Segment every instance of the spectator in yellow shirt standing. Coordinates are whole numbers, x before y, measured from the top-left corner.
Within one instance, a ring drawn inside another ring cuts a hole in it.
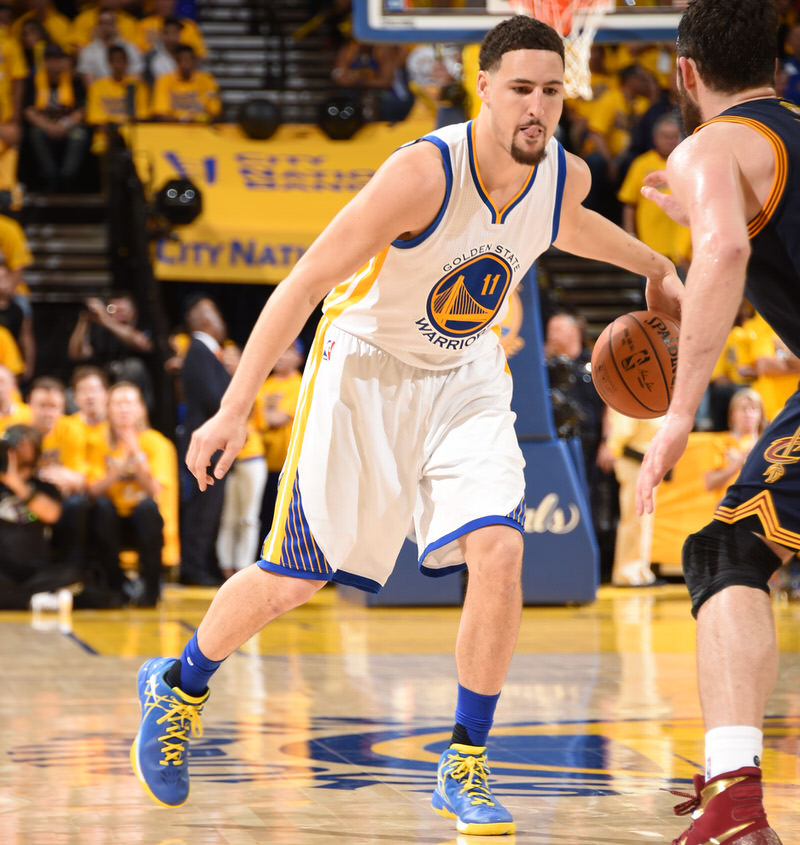
[[[179,45],[176,51],[177,71],[161,76],[155,81],[152,105],[153,118],[165,121],[197,123],[207,123],[216,119],[221,111],[217,82],[211,74],[197,70],[197,58],[192,48],[186,45]]]
[[[689,237],[687,228],[676,223],[656,204],[644,199],[641,193],[644,178],[651,172],[664,169],[669,155],[681,141],[681,129],[678,118],[672,115],[664,115],[656,122],[654,130],[654,142],[655,148],[635,158],[629,168],[618,194],[618,198],[623,204],[623,228],[657,251],[667,256],[677,265],[686,261],[687,242]]]
[[[610,433],[608,439],[608,446],[614,458],[614,471],[619,483],[619,503],[620,515],[617,529],[613,567],[611,579],[614,586],[627,587],[643,587],[655,585],[658,581],[651,567],[651,555],[653,524],[653,515],[645,513],[641,517],[637,515],[635,504],[635,489],[643,457],[663,418],[649,420],[633,419],[609,409]]]

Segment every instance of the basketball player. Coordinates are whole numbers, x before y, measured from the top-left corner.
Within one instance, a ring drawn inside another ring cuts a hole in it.
[[[692,0],[678,26],[679,85],[685,129],[692,134],[670,155],[665,174],[654,174],[643,191],[676,219],[691,226],[694,255],[686,282],[675,389],[670,408],[644,459],[637,488],[637,508],[652,511],[652,490],[683,452],[698,406],[744,294],[796,355],[800,349],[800,109],[775,98],[774,84],[778,19],[773,3],[762,0]],[[800,393],[796,392],[758,441],[709,525],[687,539],[683,552],[683,568],[697,622],[699,689],[705,724],[705,777],[695,775],[695,796],[675,809],[682,814],[695,811],[692,825],[673,845],[724,842],[728,845],[772,845],[780,840],[767,824],[761,792],[762,718],[777,675],[777,646],[767,583],[772,573],[800,547]],[[666,179],[673,196],[663,195],[653,186]]]
[[[494,327],[503,316],[507,296],[536,258],[554,242],[565,250],[618,264],[647,278],[650,305],[675,311],[682,287],[670,262],[581,204],[589,189],[588,168],[553,139],[563,107],[563,42],[554,29],[522,15],[497,25],[483,40],[477,89],[483,106],[475,122],[446,127],[393,153],[371,181],[332,221],[268,301],[255,326],[219,412],[195,433],[186,460],[201,490],[223,477],[244,442],[246,419],[261,384],[282,351],[291,343],[319,300],[327,294],[318,333],[308,359],[272,527],[257,565],[242,570],[224,584],[180,659],[158,658],[147,661],[138,674],[143,720],[131,753],[136,773],[153,799],[165,805],[183,804],[189,792],[186,745],[208,695],[207,681],[222,660],[275,617],[301,604],[330,580],[377,592],[389,575],[413,515],[422,571],[436,576],[468,566],[469,580],[456,647],[459,686],[452,744],[441,756],[432,807],[465,833],[500,834],[515,830],[512,817],[489,790],[485,745],[520,623],[523,502],[523,464],[510,413],[511,381]],[[224,451],[212,472],[208,462],[219,449]]]

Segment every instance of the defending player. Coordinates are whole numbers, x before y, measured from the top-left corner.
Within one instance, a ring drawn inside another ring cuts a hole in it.
[[[690,224],[694,251],[684,297],[676,384],[671,406],[643,462],[637,490],[638,508],[652,511],[652,490],[684,450],[696,411],[744,294],[796,355],[800,349],[800,110],[775,98],[774,83],[778,19],[776,9],[769,0],[692,0],[678,27],[678,48],[682,110],[687,132],[696,131],[671,154],[665,171],[672,197],[654,190],[665,174],[653,175],[644,191],[678,221]],[[682,814],[695,811],[693,824],[672,845],[724,842],[728,845],[773,845],[780,840],[768,825],[761,792],[762,724],[765,706],[777,676],[777,646],[767,583],[772,573],[800,547],[800,393],[796,393],[758,441],[708,526],[686,539],[682,564],[697,623],[699,689],[706,730],[705,777],[695,776],[695,796],[675,809]]]
[[[588,168],[554,140],[563,102],[564,53],[560,36],[545,24],[520,16],[497,25],[483,41],[477,87],[483,108],[474,122],[445,128],[393,153],[366,186],[332,221],[268,301],[257,322],[218,413],[195,433],[186,459],[202,490],[224,475],[244,442],[245,422],[257,392],[278,356],[295,338],[317,302],[327,294],[323,315],[307,365],[272,528],[257,564],[239,572],[223,585],[180,660],[160,658],[146,662],[138,675],[143,718],[131,755],[138,776],[151,796],[165,805],[181,805],[189,793],[186,744],[208,695],[207,681],[222,659],[280,614],[306,601],[330,579],[377,591],[389,576],[413,515],[423,572],[436,575],[468,566],[469,580],[456,646],[459,687],[452,744],[441,756],[432,806],[466,833],[501,834],[515,829],[511,815],[489,791],[485,746],[518,631],[521,612],[523,465],[510,410],[511,382],[494,327],[505,313],[507,296],[538,255],[553,242],[565,250],[613,262],[648,278],[650,306],[675,310],[682,288],[670,262],[581,204],[589,188]],[[224,449],[212,475],[207,474],[211,455]]]

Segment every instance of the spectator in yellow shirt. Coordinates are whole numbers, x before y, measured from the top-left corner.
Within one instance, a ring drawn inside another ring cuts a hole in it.
[[[20,41],[21,31],[26,21],[34,20],[41,24],[48,36],[50,41],[58,45],[66,51],[70,51],[72,47],[71,39],[72,25],[69,19],[58,12],[50,0],[26,0],[25,4],[28,10],[13,23],[11,29],[11,35],[15,40]]]
[[[19,348],[13,336],[9,330],[0,325],[0,365],[2,365],[17,377],[23,374],[25,367]]]
[[[10,332],[23,360],[23,370],[21,374],[23,381],[27,381],[33,374],[35,361],[35,342],[33,330],[31,309],[23,298],[15,295],[15,280],[0,256],[0,325]],[[12,363],[8,365],[16,371],[16,360],[11,349]]]
[[[681,141],[681,127],[678,119],[671,115],[664,115],[657,121],[654,132],[654,142],[655,148],[637,157],[630,166],[617,196],[623,204],[623,228],[657,251],[668,257],[676,264],[680,263],[682,250],[680,245],[685,236],[686,228],[676,223],[656,204],[644,199],[640,191],[645,177],[651,172],[664,169],[669,155]]]
[[[27,424],[31,422],[32,416],[29,406],[22,402],[14,373],[6,366],[0,363],[0,434],[13,424]]]
[[[106,375],[101,368],[89,365],[81,365],[74,370],[71,381],[73,400],[78,410],[69,417],[73,424],[82,431],[84,450],[83,458],[86,469],[87,477],[101,477],[105,468],[105,456],[108,426],[107,419],[108,383]]]
[[[164,521],[157,505],[159,494],[165,486],[172,486],[177,469],[175,461],[167,461],[160,441],[165,438],[148,426],[144,401],[140,389],[131,382],[119,382],[110,388],[108,402],[108,432],[103,473],[100,477],[90,476],[89,491],[95,501],[92,513],[92,534],[111,588],[125,593],[131,603],[141,606],[156,606],[160,593]],[[120,550],[129,547],[136,548],[139,558],[140,580],[130,584],[121,571],[119,560]]]
[[[211,74],[197,70],[197,59],[192,48],[186,45],[180,45],[176,51],[177,70],[173,73],[162,75],[155,82],[152,104],[153,117],[160,120],[177,122],[208,123],[217,118],[221,111],[217,82]]]
[[[624,156],[629,145],[635,120],[649,108],[656,87],[651,74],[637,65],[632,65],[619,72],[619,87],[608,89],[596,102],[590,103],[587,109],[587,147],[588,153],[585,157],[592,173],[592,186],[584,204],[616,221],[620,216],[620,210],[616,200],[616,193],[625,165]]]
[[[97,79],[88,86],[86,120],[89,126],[94,128],[92,151],[96,154],[104,153],[108,148],[109,127],[144,120],[148,117],[148,93],[145,84],[134,76],[128,73],[128,55],[121,45],[113,45],[108,48],[108,60],[111,71],[111,76]]]
[[[33,260],[24,230],[16,220],[4,214],[0,214],[0,252],[5,260],[8,270],[14,281],[14,295],[22,295],[26,291],[20,289],[23,284],[22,272],[24,268],[32,264]]]
[[[40,377],[34,381],[29,394],[28,401],[32,416],[31,423],[42,437],[38,476],[57,488],[62,498],[62,514],[53,527],[53,544],[61,560],[69,564],[82,566],[86,559],[89,504],[87,493],[84,432],[65,414],[66,394],[64,385],[57,379],[50,377]]]
[[[11,38],[0,36],[0,138],[6,146],[15,146],[19,141],[19,130],[24,79],[28,76],[28,68],[20,44]]]
[[[138,22],[136,44],[143,54],[147,53],[157,48],[161,35],[165,20],[176,17],[177,0],[154,0],[153,7],[154,13],[145,17]],[[185,44],[193,48],[197,57],[201,59],[205,58],[207,51],[201,31],[195,22],[187,18],[178,18],[181,25],[179,40],[181,44]]]
[[[762,397],[752,388],[741,388],[731,397],[728,413],[728,431],[719,435],[719,439],[715,441],[714,467],[705,473],[704,482],[707,490],[716,492],[721,500],[730,484],[736,480],[743,464],[767,423]]]
[[[790,396],[797,390],[800,377],[800,359],[790,351],[760,314],[756,313],[746,325],[754,334],[750,350],[752,358],[749,368],[745,368],[745,374],[755,376],[752,386],[762,397],[767,418],[770,422],[783,407]]]

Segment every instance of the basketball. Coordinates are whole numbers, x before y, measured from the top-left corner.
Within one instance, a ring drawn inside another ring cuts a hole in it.
[[[673,390],[677,365],[679,326],[673,318],[657,311],[635,311],[618,317],[604,329],[596,341],[591,358],[591,374],[597,392],[607,405],[625,416],[641,419],[651,419],[661,416],[667,411]]]

